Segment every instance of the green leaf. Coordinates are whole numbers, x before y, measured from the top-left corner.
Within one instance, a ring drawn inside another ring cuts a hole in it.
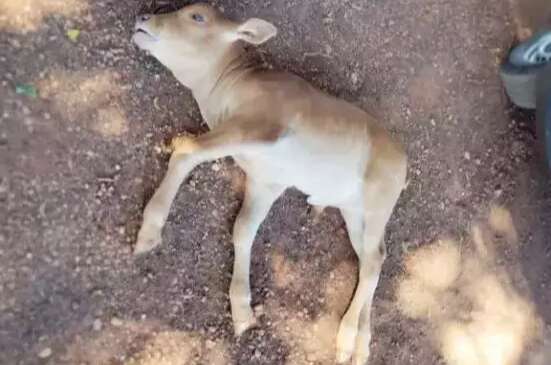
[[[66,33],[67,37],[73,42],[76,42],[78,39],[80,35],[80,30],[78,29],[68,29]]]
[[[17,84],[15,90],[17,94],[24,95],[29,97],[34,98],[38,97],[38,92],[35,86],[34,86],[30,84]]]

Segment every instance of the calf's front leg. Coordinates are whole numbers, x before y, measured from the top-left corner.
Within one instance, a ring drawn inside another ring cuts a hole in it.
[[[230,289],[230,300],[235,334],[239,336],[248,329],[255,325],[256,321],[250,305],[251,298],[249,277],[250,273],[251,249],[258,229],[268,213],[273,203],[283,191],[285,187],[264,184],[247,177],[245,196],[242,206],[235,223],[233,231],[234,251],[234,261],[233,274]]]
[[[198,165],[204,162],[249,151],[250,147],[275,141],[282,132],[282,127],[277,124],[268,123],[254,124],[249,119],[229,119],[229,120],[213,129],[213,130],[195,138],[185,137],[178,137],[173,139],[172,146],[174,151],[170,161],[168,171],[159,188],[145,208],[142,226],[139,232],[137,242],[134,250],[135,254],[145,253],[151,250],[161,243],[161,231],[170,211],[170,207],[178,191],[179,187],[192,170]]]
[[[168,216],[172,202],[176,195],[180,186],[192,170],[200,161],[192,157],[188,154],[183,154],[173,153],[170,160],[168,170],[160,186],[156,191],[144,210],[143,221],[138,236],[137,242],[134,249],[134,254],[138,255],[150,251],[162,243],[161,233]]]

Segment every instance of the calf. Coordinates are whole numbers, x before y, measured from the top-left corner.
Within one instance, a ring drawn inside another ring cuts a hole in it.
[[[214,8],[204,4],[195,4],[172,13],[138,16],[133,40],[140,48],[149,52],[168,68],[180,82],[191,90],[211,131],[195,138],[179,137],[173,140],[173,151],[166,176],[146,208],[135,248],[137,255],[146,252],[161,244],[161,233],[178,188],[197,164],[231,155],[246,174],[246,190],[244,200],[233,230],[235,257],[230,292],[231,309],[235,332],[238,336],[256,323],[250,304],[251,297],[249,279],[251,249],[257,230],[276,199],[289,187],[295,187],[309,196],[308,203],[319,208],[330,206],[340,209],[348,230],[350,240],[359,260],[359,279],[355,293],[339,327],[336,343],[338,362],[347,362],[354,354],[356,364],[366,364],[369,355],[371,303],[385,256],[384,232],[386,224],[405,185],[407,165],[405,152],[372,117],[353,105],[325,94],[295,75],[263,69],[249,58],[243,47],[243,42],[260,45],[276,35],[277,29],[266,21],[255,18],[242,22],[230,21]]]

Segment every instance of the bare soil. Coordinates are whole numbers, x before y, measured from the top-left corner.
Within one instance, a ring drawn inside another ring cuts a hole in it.
[[[167,162],[162,143],[180,132],[200,133],[206,130],[191,95],[153,59],[139,51],[129,42],[136,13],[151,4],[129,0],[5,1],[0,1],[0,315],[0,364],[333,364],[335,328],[351,297],[356,278],[356,262],[339,212],[330,208],[316,220],[301,193],[291,189],[277,201],[258,234],[252,265],[253,302],[261,325],[237,340],[232,333],[228,293],[232,261],[231,228],[243,194],[243,175],[229,158],[199,167],[181,189],[164,232],[164,246],[139,260],[130,255],[144,206],[161,179]],[[280,35],[260,50],[273,66],[292,71],[326,91],[350,101],[373,113],[406,146],[410,160],[410,182],[397,207],[386,236],[389,254],[375,299],[371,364],[549,365],[551,356],[544,352],[551,330],[551,184],[538,155],[532,113],[513,109],[505,96],[498,75],[498,65],[514,41],[547,19],[545,1],[518,4],[501,0],[393,0],[330,0],[224,1],[213,1],[233,18],[262,17],[277,25]],[[18,84],[33,84],[40,94],[35,98],[15,93]],[[71,28],[81,31],[75,42],[66,35]]]

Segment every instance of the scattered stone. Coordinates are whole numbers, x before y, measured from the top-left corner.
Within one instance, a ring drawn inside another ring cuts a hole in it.
[[[206,348],[210,350],[214,348],[216,345],[217,344],[213,341],[209,339],[207,339],[205,343]]]
[[[103,325],[101,319],[97,318],[99,319],[94,320],[93,325],[93,329],[96,331],[100,331],[102,329]]]
[[[255,315],[259,317],[263,315],[264,313],[264,306],[259,304],[260,305],[258,305],[254,307],[254,311]]]
[[[260,358],[262,354],[261,354],[260,350],[256,349],[254,351],[254,355],[252,356],[256,359],[259,359]]]
[[[360,76],[359,76],[358,72],[355,71],[351,73],[350,77],[351,81],[354,86],[357,86],[360,80]]]
[[[114,327],[119,327],[123,325],[122,319],[121,321],[119,318],[115,317],[114,316],[111,320],[111,325],[116,326]]]
[[[53,353],[51,348],[47,347],[48,348],[45,348],[38,353],[38,357],[42,359],[44,359],[49,358],[52,354]]]

